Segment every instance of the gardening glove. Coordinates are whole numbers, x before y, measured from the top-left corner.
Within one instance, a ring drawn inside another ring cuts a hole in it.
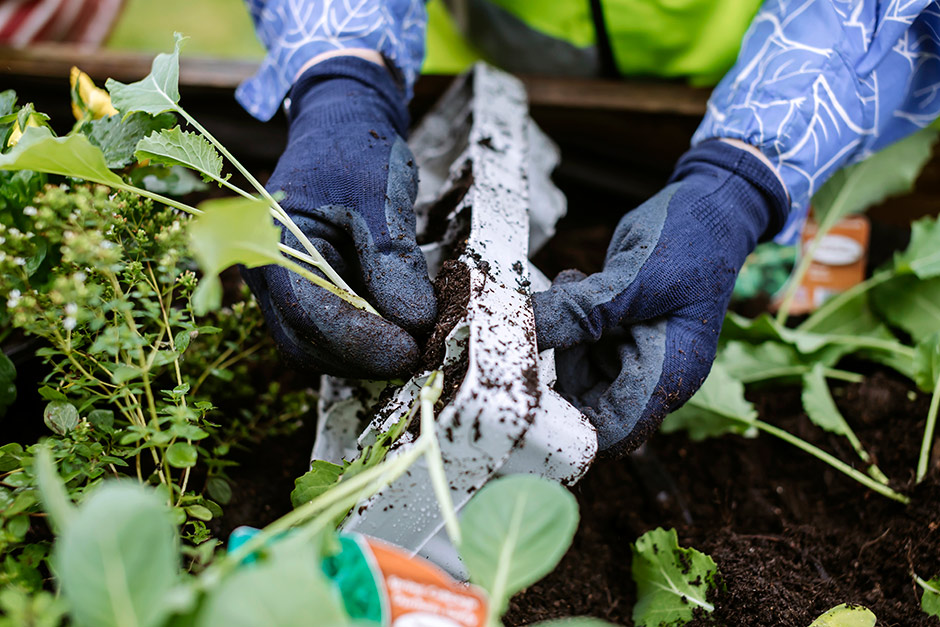
[[[331,266],[385,317],[367,313],[282,267],[270,266],[245,271],[245,278],[260,304],[270,330],[284,357],[294,367],[346,377],[384,379],[406,376],[416,367],[420,351],[413,335],[427,330],[436,319],[436,303],[424,258],[416,242],[413,205],[417,189],[417,167],[404,138],[409,123],[403,94],[385,67],[359,58],[343,56],[317,63],[301,76],[290,93],[288,145],[266,187],[272,192],[283,191],[282,206]],[[295,237],[282,228],[282,243],[297,250],[304,250]]]
[[[698,389],[708,373],[716,353],[718,337],[739,268],[761,238],[776,232],[784,223],[788,208],[787,194],[776,174],[754,154],[720,141],[708,141],[688,151],[679,162],[667,187],[621,220],[610,243],[603,271],[587,277],[576,271],[561,272],[550,289],[533,296],[539,350],[556,348],[557,390],[582,411],[595,426],[600,450],[617,455],[633,450],[656,430],[667,413],[681,406]]]

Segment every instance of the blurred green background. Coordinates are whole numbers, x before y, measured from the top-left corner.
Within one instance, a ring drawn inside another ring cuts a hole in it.
[[[264,50],[255,35],[249,14],[242,0],[127,0],[125,7],[106,45],[109,49],[151,52],[166,51],[172,47],[173,32],[180,32],[190,37],[185,46],[185,55],[256,59],[262,59]],[[479,57],[459,33],[439,0],[430,0],[427,6],[429,17],[427,52],[424,69],[426,73],[452,74],[461,72]]]
[[[106,46],[113,49],[155,52],[164,51],[172,47],[173,33],[180,32],[190,37],[186,44],[186,54],[206,56],[248,58],[262,58],[265,51],[255,36],[250,17],[242,0],[128,0]]]

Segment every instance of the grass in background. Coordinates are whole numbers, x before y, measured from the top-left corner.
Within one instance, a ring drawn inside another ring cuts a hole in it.
[[[105,46],[110,49],[155,52],[162,52],[172,48],[173,32],[180,32],[190,37],[186,45],[186,54],[191,55],[262,59],[264,50],[255,35],[249,14],[242,0],[163,0],[159,3],[152,0],[128,0],[111,36]]]

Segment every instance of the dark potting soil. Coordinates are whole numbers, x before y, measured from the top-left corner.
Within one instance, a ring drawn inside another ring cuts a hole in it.
[[[880,467],[914,501],[907,507],[878,495],[790,445],[764,434],[753,440],[732,436],[695,443],[683,435],[655,435],[644,449],[629,458],[599,461],[575,489],[583,517],[573,544],[557,570],[513,599],[505,624],[520,625],[563,616],[590,615],[629,626],[636,592],[631,577],[631,543],[642,533],[658,526],[677,528],[681,546],[693,546],[713,556],[725,581],[726,591],[716,595],[716,612],[693,625],[804,627],[829,608],[845,602],[865,605],[877,615],[879,627],[936,627],[940,622],[919,610],[920,589],[912,582],[911,571],[926,579],[940,573],[940,495],[936,459],[929,479],[914,490],[911,486],[929,399],[892,372],[875,371],[862,382],[835,389],[836,402]],[[798,387],[767,388],[748,395],[764,418],[847,460],[856,456],[847,443],[814,427],[802,412]]]
[[[439,310],[437,323],[425,345],[419,370],[428,370],[439,367],[445,358],[445,341],[448,335],[466,315],[470,294],[470,269],[456,254],[455,258],[444,262],[433,283]],[[461,359],[443,368],[444,386],[438,405],[444,406],[453,398],[462,383],[468,367],[468,360]]]

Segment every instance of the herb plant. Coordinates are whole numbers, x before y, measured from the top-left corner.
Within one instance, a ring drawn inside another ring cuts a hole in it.
[[[274,263],[282,265],[358,307],[378,315],[377,311],[355,294],[338,273],[334,271],[275,199],[240,162],[179,104],[179,52],[184,38],[177,33],[174,53],[157,55],[147,77],[130,85],[111,80],[106,83],[113,107],[124,116],[122,123],[135,114],[160,116],[169,112],[179,115],[199,133],[185,132],[177,127],[158,129],[137,142],[134,155],[139,159],[196,170],[206,179],[231,190],[243,199],[242,204],[231,201],[226,205],[231,212],[237,207],[243,217],[269,215],[282,224],[301,244],[306,252],[298,251],[279,243],[277,229],[266,229],[257,234],[236,229],[237,220],[211,221],[213,227],[199,230],[193,245],[197,251],[211,249],[217,252],[211,259],[243,264],[249,267]],[[203,215],[202,210],[129,183],[111,171],[105,153],[80,131],[58,139],[46,126],[39,124],[25,130],[11,151],[0,157],[0,170],[30,170],[79,178],[143,196],[194,215]],[[194,296],[197,310],[205,311],[220,304],[221,287],[217,280],[203,281],[201,291]],[[249,183],[260,197],[256,197],[230,182],[229,177],[222,174],[223,156]],[[304,262],[325,275],[326,279],[299,264],[284,257],[282,253]],[[204,268],[213,277],[221,268]]]

